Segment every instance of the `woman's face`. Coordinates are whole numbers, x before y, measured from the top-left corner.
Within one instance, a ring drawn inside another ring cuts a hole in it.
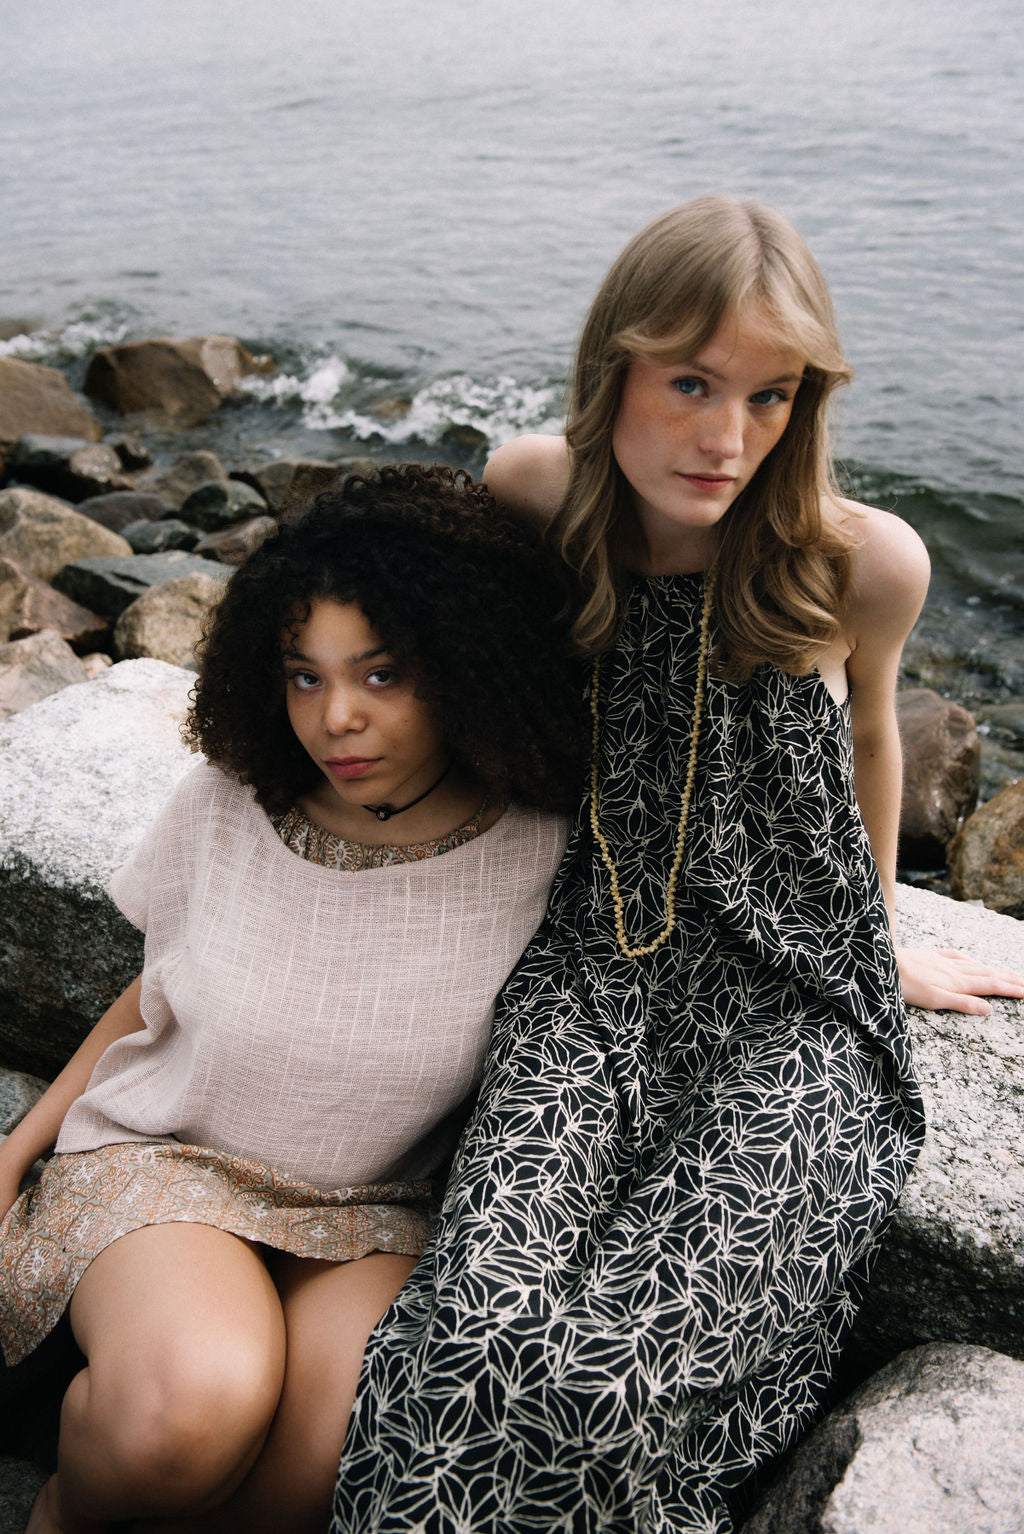
[[[296,736],[323,776],[323,782],[310,796],[328,828],[345,831],[352,810],[383,803],[404,805],[425,791],[444,770],[448,758],[430,706],[416,695],[413,678],[399,667],[358,605],[316,599],[306,620],[287,632],[283,656],[288,717]]]
[[[671,366],[656,366],[636,359],[629,365],[612,434],[613,455],[631,488],[639,536],[637,556],[649,573],[679,573],[705,568],[714,554],[718,524],[785,431],[807,359],[771,334],[759,309],[749,308],[726,320],[697,356],[681,358]]]

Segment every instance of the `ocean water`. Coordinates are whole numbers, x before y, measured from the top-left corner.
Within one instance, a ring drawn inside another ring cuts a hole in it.
[[[702,191],[725,190],[774,202],[800,226],[830,279],[856,381],[840,407],[838,445],[854,489],[904,514],[926,538],[936,569],[928,606],[906,654],[905,680],[934,686],[969,705],[984,723],[987,791],[1024,770],[1024,367],[1024,34],[1017,0],[732,0],[728,7],[684,6],[677,0],[362,0],[175,0],[0,0],[0,193],[0,318],[24,319],[28,333],[0,343],[9,353],[57,363],[78,383],[93,345],[118,339],[221,330],[274,357],[277,373],[188,439],[214,447],[231,468],[282,453],[449,458],[479,469],[486,446],[522,430],[557,430],[568,359],[581,318],[603,271],[628,237],[658,212]],[[404,413],[381,421],[378,401],[398,397]]]

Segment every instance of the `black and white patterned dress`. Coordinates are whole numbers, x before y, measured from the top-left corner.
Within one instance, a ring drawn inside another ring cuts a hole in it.
[[[640,1534],[731,1529],[721,1494],[789,1441],[814,1408],[923,1132],[883,900],[853,789],[849,716],[816,674],[797,678],[766,666],[742,686],[710,678],[674,933],[657,953],[634,962],[618,952],[608,882],[583,811],[572,836],[544,924],[503,991],[479,1105],[462,1141],[435,1244],[371,1340],[336,1491],[333,1534]],[[620,874],[629,943],[646,944],[661,930],[690,739],[702,578],[680,575],[636,580],[622,636],[603,666],[600,817]]]

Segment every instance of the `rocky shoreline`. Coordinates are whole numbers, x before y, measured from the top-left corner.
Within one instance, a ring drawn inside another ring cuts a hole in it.
[[[178,778],[194,761],[179,739],[199,624],[232,569],[272,528],[283,510],[356,465],[283,459],[229,475],[210,453],[187,453],[156,466],[142,434],[149,423],[197,421],[227,398],[247,371],[266,368],[228,337],[103,349],[85,382],[131,429],[107,431],[55,369],[0,358],[0,666],[0,1134],[9,1130],[140,964],[141,941],[106,896],[106,884]],[[1021,1530],[1024,1519],[1024,1002],[998,999],[986,1019],[911,1011],[911,1025],[930,1126],[924,1154],[907,1188],[845,1360],[845,1385],[857,1387],[786,1462],[756,1508],[743,1508],[743,1534],[857,1534],[870,1529],[926,1534]],[[1013,782],[976,810],[978,737],[970,714],[922,688],[899,699],[907,778],[900,834],[906,863],[939,878],[947,860],[955,899],[901,884],[897,901],[901,941],[969,950],[992,962],[1024,966],[1024,784]],[[47,1358],[2,1377],[0,1404],[8,1419],[0,1456],[0,1534],[22,1529],[35,1488],[52,1463],[57,1399],[74,1351],[59,1338]]]

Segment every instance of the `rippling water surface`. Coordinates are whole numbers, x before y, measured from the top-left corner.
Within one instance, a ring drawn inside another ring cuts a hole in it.
[[[6,348],[63,364],[75,380],[96,341],[161,333],[233,332],[277,359],[277,377],[198,434],[233,465],[293,449],[328,457],[354,451],[459,457],[479,468],[480,452],[450,436],[451,426],[474,426],[491,444],[523,429],[555,429],[572,338],[599,278],[627,237],[659,211],[694,194],[722,189],[775,202],[802,228],[831,281],[856,379],[842,410],[840,446],[857,488],[909,518],[929,542],[936,572],[928,608],[908,651],[907,674],[960,698],[991,724],[986,764],[989,786],[1020,771],[1024,741],[1024,457],[1022,453],[1024,301],[1024,43],[1017,0],[789,0],[689,7],[678,0],[373,0],[311,0],[287,9],[277,0],[89,0],[0,0],[0,160],[5,220],[0,252],[0,314],[32,321],[37,333]],[[411,402],[403,418],[381,423],[373,408],[384,395]]]

